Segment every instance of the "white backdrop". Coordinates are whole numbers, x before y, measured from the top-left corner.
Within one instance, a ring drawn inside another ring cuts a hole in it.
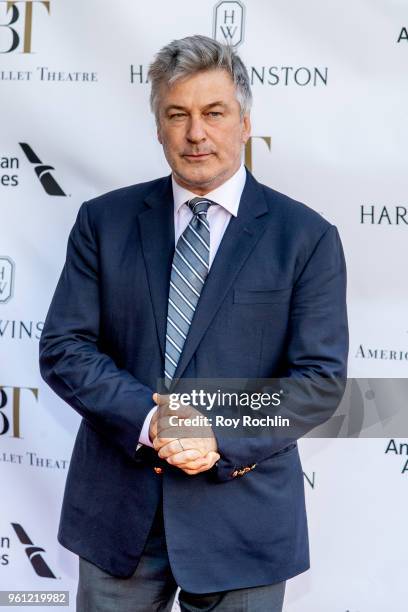
[[[38,338],[63,263],[68,235],[81,202],[114,188],[168,174],[148,105],[147,67],[156,51],[171,40],[196,33],[219,37],[232,33],[253,80],[254,105],[253,112],[252,170],[258,180],[310,205],[339,227],[348,264],[350,337],[349,376],[406,378],[408,359],[408,295],[406,277],[408,221],[406,157],[408,93],[406,71],[408,56],[408,17],[404,0],[357,0],[346,5],[341,1],[248,0],[244,3],[182,0],[149,2],[58,0],[8,3],[0,0],[0,561],[0,589],[70,590],[73,611],[78,560],[55,541],[66,471],[80,417],[51,392],[40,378],[38,367]],[[286,612],[402,612],[406,611],[408,447],[398,446],[408,440],[397,439],[389,452],[389,439],[303,440],[300,445],[304,469],[311,542],[311,570],[287,583]],[[30,543],[44,551],[26,551]],[[38,568],[39,554],[46,565]]]

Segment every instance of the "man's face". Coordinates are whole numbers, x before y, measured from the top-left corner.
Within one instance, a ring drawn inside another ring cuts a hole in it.
[[[164,149],[164,153],[176,180],[180,185],[200,195],[204,195],[222,184],[236,172],[240,166],[242,146],[248,140],[250,133],[250,115],[240,116],[240,107],[236,97],[235,86],[229,74],[220,68],[201,72],[178,80],[170,87],[163,85],[159,94],[159,107],[158,138]]]

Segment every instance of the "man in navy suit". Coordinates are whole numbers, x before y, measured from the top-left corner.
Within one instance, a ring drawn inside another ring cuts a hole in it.
[[[40,344],[40,365],[43,379],[82,416],[67,478],[58,541],[80,557],[77,603],[78,611],[137,611],[170,610],[178,587],[181,610],[276,612],[282,610],[286,580],[310,568],[302,470],[295,436],[229,436],[207,422],[197,435],[171,433],[169,395],[182,380],[271,379],[285,380],[289,389],[287,409],[306,430],[331,416],[342,396],[346,374],[348,339],[345,299],[346,275],[344,257],[336,228],[308,207],[257,182],[241,162],[243,147],[250,135],[251,90],[246,69],[234,50],[202,35],[175,41],[160,50],[150,68],[151,104],[156,117],[158,137],[173,173],[167,177],[120,189],[82,204],[69,237],[66,261],[49,310]],[[202,412],[190,405],[173,412],[178,423]],[[318,379],[329,386],[320,395]]]

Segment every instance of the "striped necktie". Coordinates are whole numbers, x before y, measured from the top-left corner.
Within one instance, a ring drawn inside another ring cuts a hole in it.
[[[166,336],[165,363],[165,384],[168,389],[173,378],[194,314],[209,268],[210,236],[210,230],[207,218],[208,207],[216,203],[204,198],[196,197],[186,203],[193,212],[193,217],[177,242],[172,265],[169,293]]]

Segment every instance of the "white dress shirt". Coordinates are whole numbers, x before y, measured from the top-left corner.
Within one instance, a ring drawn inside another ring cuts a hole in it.
[[[211,266],[225,231],[232,216],[237,216],[239,204],[246,180],[246,173],[245,168],[242,163],[236,173],[220,186],[202,197],[213,201],[219,206],[210,206],[207,213],[207,218],[210,228],[210,241],[209,268]],[[172,175],[172,184],[174,204],[175,245],[194,215],[186,203],[198,195],[179,185]],[[136,450],[140,448],[142,444],[152,447],[149,435],[150,420],[158,407],[154,405],[146,417],[142,428]]]

